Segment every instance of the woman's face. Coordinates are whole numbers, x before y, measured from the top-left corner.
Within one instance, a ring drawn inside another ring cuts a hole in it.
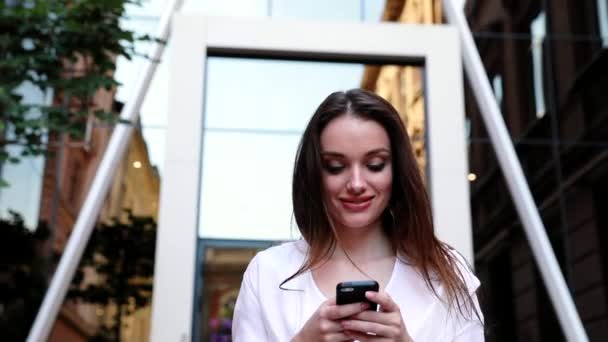
[[[388,203],[391,195],[392,181],[392,163],[390,141],[387,133],[381,125],[374,121],[361,118],[346,114],[338,117],[329,122],[320,135],[322,153],[324,194],[329,213],[338,228],[351,229],[362,229],[380,227],[380,218]]]

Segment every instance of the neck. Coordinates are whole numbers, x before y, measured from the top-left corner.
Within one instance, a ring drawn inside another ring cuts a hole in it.
[[[347,259],[346,252],[351,259],[356,262],[370,261],[395,255],[390,242],[384,233],[380,223],[378,223],[369,227],[355,230],[341,227],[336,227],[339,240],[339,246],[335,251],[332,257],[336,260]]]

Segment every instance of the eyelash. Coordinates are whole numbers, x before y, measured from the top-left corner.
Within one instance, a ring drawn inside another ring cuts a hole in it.
[[[337,166],[329,165],[325,165],[324,167],[327,172],[331,174],[337,174],[341,172],[344,168],[344,166]]]
[[[387,163],[381,162],[383,163],[373,164],[368,164],[367,166],[370,171],[375,172],[379,172],[383,170],[386,164]]]
[[[338,174],[346,167],[342,166],[325,165],[324,167],[328,173],[332,174]],[[385,162],[381,162],[383,163],[373,164],[368,164],[367,167],[370,171],[375,172],[379,172],[383,170],[386,164]]]

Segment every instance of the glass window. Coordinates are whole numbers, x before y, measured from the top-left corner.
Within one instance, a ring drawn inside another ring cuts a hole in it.
[[[495,75],[492,80],[492,84],[497,103],[501,106],[502,106],[503,94],[503,87],[502,76],[500,75]]]
[[[539,118],[545,115],[546,109],[544,92],[543,71],[543,44],[546,34],[546,17],[545,12],[541,12],[532,22],[530,26],[532,37],[531,53],[532,51],[533,80],[535,108],[536,116]]]
[[[15,211],[23,217],[25,224],[28,228],[35,229],[38,224],[38,217],[42,187],[42,177],[45,158],[41,157],[28,157],[23,159],[19,164],[6,163],[1,166],[2,170],[2,178],[10,184],[9,186],[0,190],[0,216],[4,218],[9,217],[9,211]],[[12,155],[18,155],[23,148],[10,146],[5,149]]]
[[[210,57],[208,61],[207,76],[207,99],[205,113],[205,128],[212,129],[273,130],[288,131],[302,131],[316,107],[325,96],[336,90],[345,90],[358,86],[362,77],[363,65],[314,62],[278,61],[255,59]]]
[[[271,12],[272,17],[280,17],[304,19],[325,19],[340,20],[361,21],[361,5],[360,0],[334,0],[330,1],[322,0],[310,0],[306,1],[296,0],[270,0]]]
[[[26,226],[32,229],[36,228],[38,224],[38,217],[40,205],[40,198],[42,190],[42,178],[45,158],[41,156],[39,157],[27,157],[21,158],[21,162],[17,164],[8,163],[0,164],[0,174],[2,178],[10,184],[8,187],[0,189],[0,217],[8,217],[9,210],[19,213],[23,218]],[[42,93],[38,88],[29,83],[25,83],[17,89],[17,93],[23,96],[22,103],[31,104],[39,104],[48,102],[47,94]],[[12,156],[20,156],[23,149],[21,146],[12,145],[8,145],[3,148]],[[11,127],[7,127],[5,137],[8,141],[12,139]],[[37,116],[34,111],[30,115]]]
[[[198,244],[201,249],[201,259],[199,265],[199,280],[203,286],[196,289],[202,305],[195,307],[195,321],[192,341],[231,341],[231,330],[235,303],[242,281],[243,275],[249,263],[256,253],[271,246],[273,242],[267,241],[223,241],[201,239]]]
[[[369,22],[379,22],[381,21],[385,5],[386,0],[366,0],[362,1],[364,21]]]
[[[372,68],[366,68],[360,64],[217,57],[207,59],[203,144],[199,234],[201,238],[260,240],[285,240],[297,238],[298,231],[292,219],[291,185],[294,159],[302,132],[317,106],[329,94],[335,91],[360,87],[364,74],[370,77]],[[391,65],[380,67],[373,86],[377,92],[392,102],[404,117],[417,155],[424,170],[424,114],[421,69]]]
[[[363,65],[351,63],[334,63],[211,57],[207,61],[206,101],[203,146],[200,219],[199,234],[204,238],[284,240],[297,238],[297,229],[292,221],[291,192],[291,179],[296,151],[302,132],[317,106],[331,92],[359,87],[363,72]]]
[[[238,16],[268,16],[268,10],[268,0],[185,0],[182,9],[182,13],[203,13],[207,15]]]
[[[292,209],[291,202],[291,182],[293,163],[299,140],[299,134],[284,135],[280,134],[257,134],[237,132],[209,132],[204,133],[200,233],[203,238],[286,240],[298,237],[296,228],[290,229]]]
[[[267,14],[267,4],[269,0],[185,0],[180,11],[184,13],[201,12],[212,15],[235,15],[258,16]],[[164,0],[143,0],[140,7],[134,4],[127,6],[127,14],[135,16],[147,16],[160,17],[162,13],[170,1]]]

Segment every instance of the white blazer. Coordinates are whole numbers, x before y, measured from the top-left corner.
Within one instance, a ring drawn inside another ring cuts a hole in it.
[[[235,307],[232,331],[233,341],[289,341],[302,327],[317,309],[326,299],[316,285],[309,270],[284,284],[281,290],[278,285],[297,271],[304,261],[308,247],[305,241],[301,240],[272,247],[259,253],[252,259],[245,273]],[[448,312],[447,307],[428,289],[423,279],[412,266],[398,260],[385,290],[399,306],[407,329],[414,341],[477,342],[484,341],[483,324],[475,318],[467,320],[455,310]],[[481,314],[475,293],[480,284],[478,280],[463,263],[462,269],[470,294],[474,296],[475,304]],[[435,287],[439,295],[443,297],[444,289],[438,282]],[[459,255],[459,260],[464,261]]]

